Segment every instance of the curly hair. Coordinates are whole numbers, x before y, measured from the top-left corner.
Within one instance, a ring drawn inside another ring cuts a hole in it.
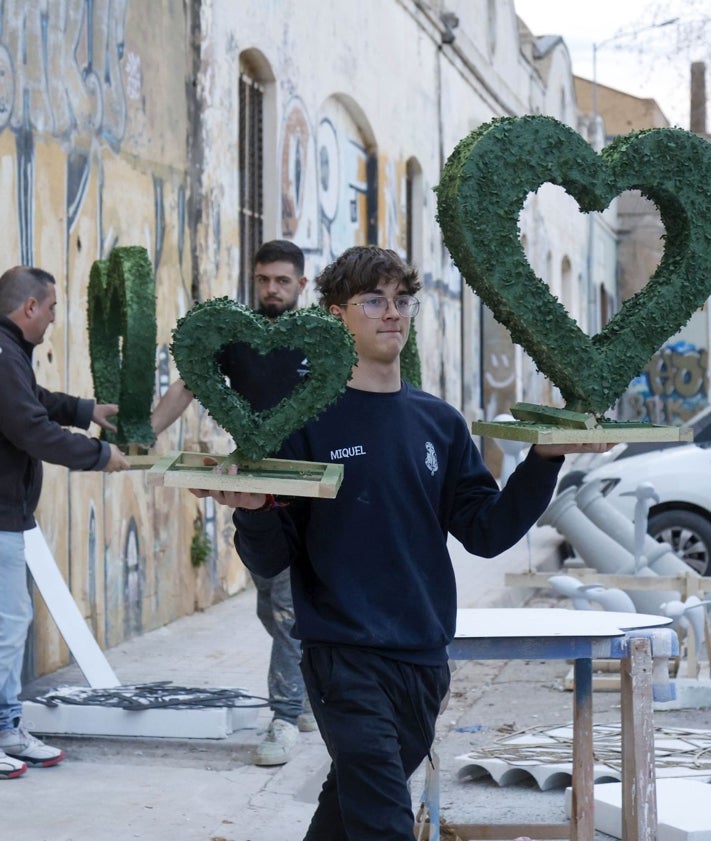
[[[346,250],[332,263],[325,268],[314,281],[320,296],[320,304],[327,308],[333,304],[341,305],[357,294],[374,291],[384,279],[390,282],[403,283],[408,294],[414,294],[422,287],[415,268],[407,265],[395,251],[374,246],[355,246]]]

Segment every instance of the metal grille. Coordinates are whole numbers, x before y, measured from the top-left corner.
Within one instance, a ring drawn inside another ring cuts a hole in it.
[[[412,265],[414,261],[413,242],[413,220],[414,210],[413,206],[414,198],[414,176],[409,165],[408,165],[406,177],[406,258],[409,265]]]
[[[262,241],[263,231],[263,108],[264,92],[262,87],[253,79],[242,72],[239,81],[239,192],[240,272],[237,296],[239,302],[252,306],[254,294],[252,280],[254,256]]]

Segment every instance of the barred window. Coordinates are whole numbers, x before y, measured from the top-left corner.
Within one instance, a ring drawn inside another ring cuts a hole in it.
[[[406,167],[405,192],[405,249],[407,262],[422,271],[423,245],[423,217],[424,203],[422,169],[417,159],[412,157],[407,160]]]
[[[245,73],[241,73],[239,81],[239,225],[240,247],[240,273],[236,299],[241,303],[254,306],[254,294],[252,281],[254,257],[262,241],[264,220],[263,176],[263,119],[264,89],[257,81]]]

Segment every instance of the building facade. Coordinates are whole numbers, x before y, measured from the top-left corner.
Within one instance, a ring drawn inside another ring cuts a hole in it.
[[[90,265],[119,245],[144,245],[153,261],[157,294],[156,397],[177,375],[169,353],[171,329],[195,301],[226,295],[250,304],[252,256],[262,239],[289,238],[305,249],[309,278],[350,245],[374,243],[394,249],[419,268],[423,282],[417,328],[424,387],[458,406],[467,417],[493,418],[517,400],[555,403],[555,392],[463,281],[444,248],[437,221],[434,189],[447,156],[462,137],[493,117],[546,113],[576,128],[578,115],[568,50],[559,38],[536,38],[517,17],[512,0],[365,0],[358,4],[309,0],[116,0],[111,2],[10,0],[0,6],[0,170],[6,265],[38,264],[57,276],[59,302],[57,324],[34,358],[38,379],[49,388],[91,395],[86,314]],[[141,471],[115,476],[76,474],[49,465],[38,520],[84,615],[101,645],[108,647],[245,588],[248,578],[233,548],[230,514],[174,489],[149,487]],[[560,189],[544,186],[525,203],[520,222],[522,242],[533,268],[588,332],[595,332],[615,295],[613,208],[592,224]],[[156,451],[198,449],[226,453],[232,444],[196,404],[157,442]],[[28,671],[42,674],[67,662],[67,652],[39,597]],[[207,562],[193,568],[190,547],[194,536],[210,538]],[[486,441],[484,451],[496,471],[498,452]],[[597,245],[589,259],[591,236]]]

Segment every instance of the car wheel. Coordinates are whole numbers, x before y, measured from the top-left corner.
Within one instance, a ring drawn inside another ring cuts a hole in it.
[[[693,512],[681,510],[669,510],[650,516],[648,524],[648,533],[658,541],[668,543],[676,554],[689,566],[703,576],[711,575],[711,523],[702,516]]]

